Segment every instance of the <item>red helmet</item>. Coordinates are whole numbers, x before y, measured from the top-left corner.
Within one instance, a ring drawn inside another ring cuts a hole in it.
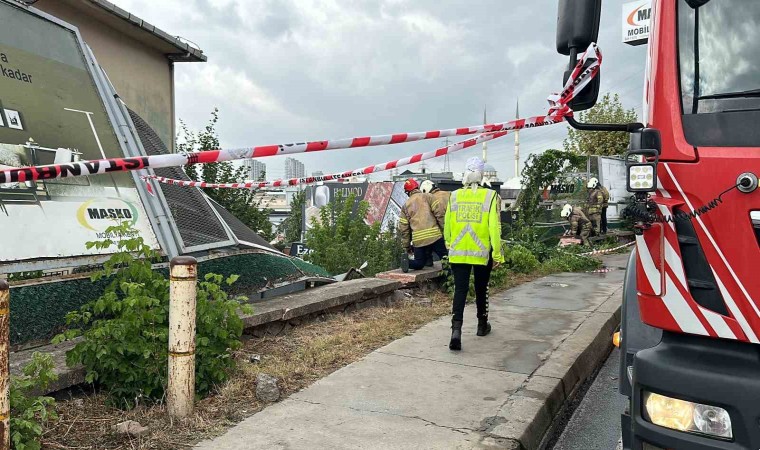
[[[419,183],[413,178],[409,178],[404,184],[404,191],[408,193],[414,190],[419,188]]]

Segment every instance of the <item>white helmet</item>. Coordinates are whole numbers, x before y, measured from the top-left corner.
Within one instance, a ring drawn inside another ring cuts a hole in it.
[[[594,177],[593,177],[589,179],[587,186],[587,188],[592,189],[594,189],[598,187],[599,183],[598,179]]]
[[[562,209],[560,216],[563,218],[568,218],[571,214],[573,209],[572,205],[568,204],[565,204]]]
[[[421,192],[426,193],[430,193],[436,187],[434,182],[430,180],[425,180],[420,184],[420,188]]]

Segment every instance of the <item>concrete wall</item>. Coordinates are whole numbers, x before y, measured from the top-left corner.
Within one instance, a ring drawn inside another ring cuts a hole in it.
[[[163,52],[124,34],[106,22],[112,20],[119,20],[97,12],[73,7],[70,2],[59,0],[39,0],[33,6],[79,28],[82,37],[92,50],[98,62],[105,70],[120,96],[129,107],[136,112],[157,132],[159,136],[170,149],[174,148],[175,125],[173,64],[167,58]]]

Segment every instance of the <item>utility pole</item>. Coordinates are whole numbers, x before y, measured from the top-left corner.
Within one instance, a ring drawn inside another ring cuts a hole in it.
[[[487,142],[483,142],[482,147],[483,147],[482,152],[482,158],[484,162],[487,162]],[[488,124],[487,119],[487,113],[486,108],[487,108],[484,104],[484,113],[483,124],[486,125]]]
[[[520,145],[519,140],[519,129],[515,131],[515,156],[514,154],[515,162],[515,177],[520,177],[520,154],[519,149]],[[520,119],[519,112],[519,99],[518,97],[516,108],[516,119]]]

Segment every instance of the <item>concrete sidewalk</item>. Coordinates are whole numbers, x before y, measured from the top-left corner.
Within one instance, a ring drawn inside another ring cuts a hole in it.
[[[535,449],[565,401],[605,358],[610,346],[610,336],[618,322],[623,277],[627,254],[605,257],[606,266],[617,269],[605,274],[563,274],[546,277],[493,296],[489,315],[494,329],[488,337],[476,337],[475,305],[466,307],[462,352],[449,352],[450,318],[442,318],[425,326],[412,335],[398,340],[339,370],[301,391],[245,420],[220,437],[200,444],[200,449],[329,449],[484,448]]]

